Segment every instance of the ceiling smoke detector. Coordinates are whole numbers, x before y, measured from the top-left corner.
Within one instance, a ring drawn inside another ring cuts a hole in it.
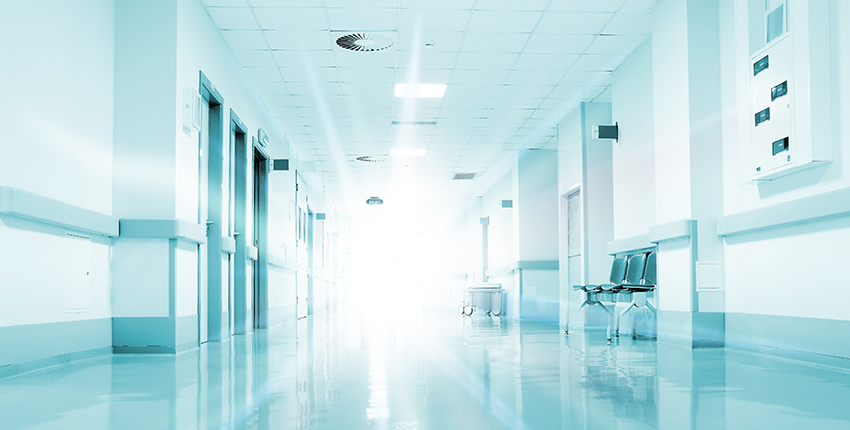
[[[383,200],[376,196],[373,196],[366,200],[366,204],[372,206],[382,205],[383,204]]]
[[[385,161],[385,158],[373,157],[374,156],[365,155],[363,156],[359,156],[354,159],[358,161],[366,163],[375,163]]]
[[[361,32],[359,33],[353,33],[344,35],[336,39],[336,44],[343,49],[360,52],[374,52],[386,50],[394,45],[394,40],[388,36],[372,33]]]
[[[453,177],[452,175],[452,180],[474,180],[477,175],[477,173],[454,173]]]

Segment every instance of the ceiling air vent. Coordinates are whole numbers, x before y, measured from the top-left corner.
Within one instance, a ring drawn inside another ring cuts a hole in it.
[[[336,39],[336,44],[340,47],[348,50],[360,52],[374,52],[386,50],[394,45],[394,40],[387,36],[379,34],[363,32],[357,32],[344,35]]]
[[[477,175],[477,173],[454,173],[452,177],[452,180],[474,180]]]
[[[358,161],[366,163],[375,163],[385,161],[385,158],[369,156],[367,155],[363,155],[365,156],[359,156],[354,159]]]
[[[366,204],[369,205],[374,206],[381,205],[383,204],[383,200],[376,196],[373,196],[366,200]]]

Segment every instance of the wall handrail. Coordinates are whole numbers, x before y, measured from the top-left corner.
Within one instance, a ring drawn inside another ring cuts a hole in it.
[[[120,219],[120,238],[150,238],[181,239],[198,244],[202,244],[206,242],[206,227],[185,219],[171,218],[152,218],[148,219]]]
[[[27,191],[12,187],[0,187],[0,215],[12,216],[67,228],[73,230],[110,237],[117,237],[119,233],[119,221],[116,217]]]
[[[850,188],[841,189],[746,211],[722,216],[717,219],[717,236],[728,236],[770,229],[816,221],[828,218],[850,215]]]

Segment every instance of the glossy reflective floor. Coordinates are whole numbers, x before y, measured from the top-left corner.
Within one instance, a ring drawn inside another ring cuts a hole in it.
[[[347,308],[334,314],[308,319],[174,356],[118,355],[89,360],[0,381],[0,428],[5,429],[458,429],[802,429],[850,429],[850,374],[841,370],[751,353],[718,349],[690,350],[627,337],[608,347],[602,333],[561,335],[556,325],[460,316],[457,312],[398,309],[392,312]]]

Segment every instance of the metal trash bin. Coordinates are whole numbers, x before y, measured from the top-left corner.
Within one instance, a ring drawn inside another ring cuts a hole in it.
[[[504,291],[500,284],[488,283],[482,283],[480,284],[474,284],[468,287],[464,291],[464,301],[461,307],[462,314],[469,316],[476,310],[483,311],[489,316],[499,316],[502,312],[502,295]]]

